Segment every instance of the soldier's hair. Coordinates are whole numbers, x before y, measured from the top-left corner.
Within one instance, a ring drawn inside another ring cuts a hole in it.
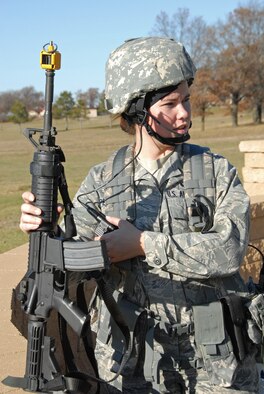
[[[136,122],[133,122],[131,118],[129,118],[123,113],[120,117],[119,115],[120,121],[120,125],[121,129],[130,135],[135,135],[136,129]]]

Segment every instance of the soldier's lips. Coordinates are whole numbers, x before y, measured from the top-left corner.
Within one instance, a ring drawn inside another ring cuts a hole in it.
[[[184,135],[188,133],[188,129],[186,128],[183,128],[179,129],[174,129],[174,131],[172,132],[179,134],[180,135]]]

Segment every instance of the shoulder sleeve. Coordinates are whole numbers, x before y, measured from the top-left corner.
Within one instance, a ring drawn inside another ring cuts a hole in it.
[[[100,194],[101,188],[103,184],[103,176],[105,167],[105,163],[92,167],[85,179],[83,181],[79,189],[75,195],[73,201],[74,208],[72,210],[77,230],[78,235],[87,237],[93,239],[94,235],[94,231],[97,224],[95,220],[87,211],[85,205],[89,205],[96,209],[100,209],[98,203],[100,200]],[[82,206],[81,202],[84,204]]]

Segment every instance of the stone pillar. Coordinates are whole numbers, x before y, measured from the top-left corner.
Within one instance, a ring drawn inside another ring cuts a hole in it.
[[[264,254],[264,140],[250,140],[240,142],[239,147],[240,151],[244,153],[244,166],[242,169],[243,181],[243,185],[250,198],[251,206],[251,216],[249,242],[252,245],[256,247]],[[247,253],[241,267],[240,272],[246,282],[251,275],[255,283],[258,283],[260,270],[263,264],[262,257],[260,253],[252,247],[248,247]]]
[[[244,166],[242,169],[243,181],[244,187],[250,197],[257,195],[264,195],[264,140],[250,140],[248,141],[241,141],[239,145],[239,150],[244,153]]]
[[[240,270],[241,275],[246,282],[250,276],[251,276],[255,283],[258,283],[260,270],[264,262],[263,262],[261,254],[255,248],[259,249],[264,254],[264,196],[251,196],[251,219],[250,223],[249,244],[254,246],[248,246],[247,252]]]

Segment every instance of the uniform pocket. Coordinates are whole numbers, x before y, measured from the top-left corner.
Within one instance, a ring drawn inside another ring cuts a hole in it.
[[[171,190],[171,194],[167,194],[169,193],[168,191],[166,196],[167,200],[167,203],[171,218],[175,220],[182,220],[186,221],[188,220],[187,209],[186,203],[184,197],[180,197],[176,195],[173,195]]]
[[[233,351],[233,347],[230,339],[225,329],[225,325],[222,302],[216,301],[203,305],[193,306],[194,327],[195,333],[195,341],[197,349],[203,360],[205,368],[208,374],[209,379],[212,384],[224,387],[230,387],[233,382],[237,365],[237,361]]]

